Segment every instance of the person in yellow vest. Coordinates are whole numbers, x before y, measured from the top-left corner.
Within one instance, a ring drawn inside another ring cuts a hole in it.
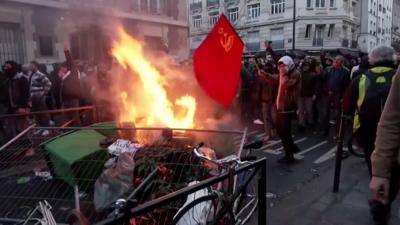
[[[372,178],[369,185],[371,192],[371,200],[383,206],[383,212],[390,213],[390,205],[395,199],[399,189],[400,177],[400,170],[399,166],[400,162],[400,142],[399,138],[400,130],[400,76],[396,75],[395,77],[378,126],[375,147],[371,157],[372,165]],[[381,215],[384,222],[387,222],[387,215]],[[396,74],[400,73],[400,67],[399,67]]]
[[[371,155],[375,147],[375,143],[377,128],[383,109],[391,87],[392,81],[395,75],[394,50],[388,46],[378,46],[369,53],[369,62],[372,68],[353,80],[346,92],[344,100],[344,113],[353,116],[353,134],[357,134],[359,136],[358,140],[360,141],[365,154],[365,159],[368,166],[369,174],[372,175],[371,166]],[[382,215],[384,215],[385,209],[373,202],[371,205],[371,212],[376,223],[377,224],[382,224]]]

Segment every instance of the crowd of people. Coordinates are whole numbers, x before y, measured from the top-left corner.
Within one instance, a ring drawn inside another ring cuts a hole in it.
[[[266,55],[261,58],[251,58],[243,62],[241,74],[242,78],[241,96],[242,120],[244,124],[263,124],[266,136],[265,142],[280,137],[286,154],[277,161],[284,164],[291,164],[295,162],[294,154],[300,150],[293,141],[291,129],[293,119],[297,118],[297,124],[298,132],[306,132],[310,135],[318,135],[324,138],[330,138],[329,132],[333,133],[334,140],[339,131],[341,119],[345,121],[342,131],[352,140],[357,140],[358,145],[364,150],[365,159],[371,179],[371,189],[374,194],[370,201],[371,212],[376,224],[387,224],[390,207],[390,203],[394,200],[399,188],[399,179],[400,173],[398,163],[399,143],[398,139],[400,132],[399,114],[392,113],[390,109],[397,110],[398,93],[391,93],[391,103],[384,108],[393,82],[397,82],[396,69],[398,65],[397,55],[392,47],[384,46],[375,47],[368,55],[361,55],[357,58],[346,57],[338,54],[333,57],[322,54],[318,57],[306,57],[301,59],[294,56],[277,57],[266,41]],[[379,122],[383,111],[385,121]],[[336,124],[335,128],[331,128],[330,124]]]
[[[33,61],[28,65],[21,65],[14,61],[6,61],[2,67],[0,73],[0,115],[7,117],[0,120],[0,145],[14,137],[31,123],[35,122],[38,127],[46,127],[54,125],[60,126],[67,122],[76,126],[90,122],[90,118],[84,118],[91,114],[78,115],[78,111],[71,111],[64,113],[39,113],[30,118],[23,116],[30,112],[45,112],[49,110],[67,109],[88,106],[99,100],[96,96],[96,90],[100,90],[103,92],[109,87],[108,82],[108,66],[101,64],[96,67],[90,68],[85,64],[73,59],[67,44],[64,49],[66,61],[62,63],[56,63],[49,66]],[[45,129],[40,129],[36,131],[45,136],[50,132]],[[96,104],[107,104],[107,102],[101,100]],[[11,115],[19,115],[14,117]]]
[[[398,93],[389,93],[393,82],[400,83],[399,76],[395,76],[398,63],[394,49],[387,46],[378,46],[369,53],[355,57],[344,56],[340,54],[299,57],[292,55],[278,56],[270,46],[270,42],[265,41],[265,56],[244,58],[241,73],[241,86],[240,93],[241,119],[244,126],[263,125],[265,132],[265,142],[278,138],[282,139],[285,155],[277,161],[284,164],[291,164],[295,162],[294,153],[301,151],[292,138],[293,119],[297,119],[295,125],[299,132],[324,138],[336,137],[339,127],[330,125],[338,125],[343,118],[351,118],[344,129],[349,134],[356,137],[364,150],[366,163],[371,177],[371,189],[375,194],[371,201],[371,211],[377,224],[384,224],[390,211],[390,204],[395,198],[399,185],[399,167],[396,162],[400,147],[397,139],[400,133],[400,115],[392,112],[398,112]],[[109,68],[105,65],[90,68],[73,60],[69,47],[65,46],[65,62],[52,65],[53,69],[49,72],[46,66],[33,61],[27,66],[22,66],[14,61],[6,61],[0,70],[0,115],[24,115],[29,112],[42,112],[47,110],[75,108],[88,105],[108,105],[107,100],[100,98],[94,99],[97,90],[105,91],[110,87]],[[60,114],[39,113],[32,118],[39,127],[46,127],[54,125],[61,125],[69,120],[75,125],[81,125],[83,118],[75,111]],[[14,137],[27,126],[29,118],[22,117],[17,119],[0,119],[0,145]],[[39,129],[39,135],[47,135],[49,130]],[[391,103],[384,111],[387,97]],[[384,121],[380,123],[382,111]]]

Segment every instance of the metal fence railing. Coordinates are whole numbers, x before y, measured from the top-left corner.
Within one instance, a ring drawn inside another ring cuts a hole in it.
[[[89,125],[96,122],[102,121],[101,119],[105,117],[99,111],[99,107],[91,106],[85,106],[83,107],[67,108],[63,109],[49,110],[21,113],[10,114],[0,115],[0,146],[4,144],[8,141],[12,139],[27,128],[35,124],[38,126],[42,126],[43,118],[45,121],[45,126],[56,126],[65,127],[73,125],[76,126]]]
[[[40,205],[51,211],[49,220],[59,223],[70,223],[71,212],[79,212],[88,224],[121,224],[121,222],[136,222],[136,224],[172,224],[172,219],[187,200],[188,196],[202,190],[212,189],[216,184],[226,182],[230,178],[228,173],[213,174],[192,152],[193,145],[201,141],[214,149],[217,158],[232,154],[240,154],[247,132],[186,129],[146,128],[118,127],[114,122],[94,124],[86,127],[37,127],[33,124],[0,148],[0,218],[0,222],[25,223],[29,214]],[[252,219],[261,225],[266,225],[266,159],[261,159],[235,169],[234,173],[239,176],[248,176],[251,182],[245,184],[255,188],[258,199],[258,216]],[[119,138],[132,141],[131,144],[135,143],[128,154],[111,152],[109,146],[116,143]],[[127,203],[128,207],[118,213],[111,214],[114,200],[119,197],[135,195],[135,201]],[[146,179],[154,173],[155,169],[159,171],[150,185],[144,185]],[[44,129],[49,130],[49,134],[44,136],[35,132]],[[222,146],[229,146],[230,152],[221,151]],[[192,186],[188,184],[194,181],[198,182]]]

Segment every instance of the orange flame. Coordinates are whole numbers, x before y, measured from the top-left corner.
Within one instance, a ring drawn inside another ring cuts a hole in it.
[[[118,34],[119,34],[119,40],[113,42],[112,53],[124,69],[130,69],[133,73],[138,75],[141,87],[136,90],[121,91],[119,96],[120,104],[119,122],[134,122],[136,126],[164,126],[172,128],[191,128],[195,127],[194,118],[196,110],[196,101],[194,97],[187,95],[181,97],[175,100],[174,104],[169,100],[165,87],[168,87],[167,79],[164,78],[166,74],[162,74],[144,57],[142,44],[130,36],[120,27]],[[129,92],[134,94],[135,98],[129,98]]]

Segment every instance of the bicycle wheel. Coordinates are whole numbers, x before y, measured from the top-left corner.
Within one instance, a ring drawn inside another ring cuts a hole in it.
[[[256,185],[252,182],[250,181],[236,200],[234,204],[234,209],[235,219],[236,225],[241,225],[246,224],[251,217],[257,207],[258,203],[257,192]],[[250,174],[249,170],[243,173],[245,174],[238,175],[238,181],[240,185]]]
[[[173,224],[182,225],[212,225],[216,224],[221,225],[235,224],[231,222],[234,218],[234,216],[231,209],[227,211],[228,217],[225,216],[221,219],[215,221],[215,216],[217,215],[218,211],[219,196],[216,194],[212,194],[210,195],[203,196],[194,200],[185,206],[180,210],[178,212],[173,219]]]
[[[251,186],[246,189],[246,190],[242,192],[240,196],[237,200],[237,205],[235,209],[235,225],[243,225],[247,223],[255,211],[258,205],[257,191],[255,186],[251,184],[248,185]]]

